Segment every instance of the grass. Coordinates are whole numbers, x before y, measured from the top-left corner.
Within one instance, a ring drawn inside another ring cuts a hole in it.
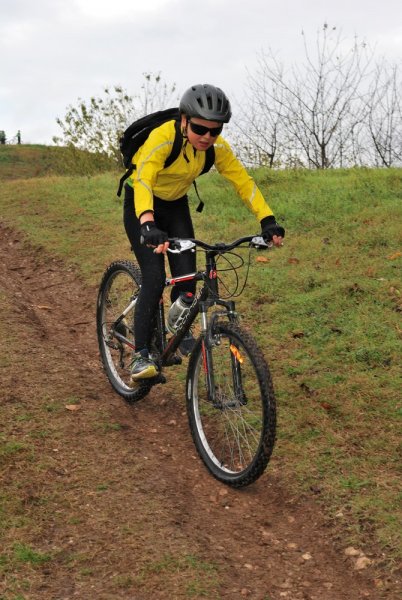
[[[279,403],[278,441],[272,462],[300,493],[314,493],[330,518],[338,515],[351,543],[362,543],[367,540],[378,543],[391,558],[401,556],[400,497],[400,427],[402,408],[400,393],[401,284],[400,277],[402,243],[400,235],[402,188],[402,169],[374,170],[362,169],[320,172],[292,171],[275,172],[262,169],[255,172],[255,178],[287,232],[285,247],[267,255],[268,262],[257,262],[254,254],[248,285],[238,304],[245,325],[250,327],[264,350],[272,370]],[[79,269],[91,284],[99,280],[104,268],[111,260],[131,256],[123,228],[120,202],[116,200],[117,174],[102,173],[95,176],[48,176],[35,179],[5,179],[2,184],[1,209],[4,220],[25,233],[31,241]],[[238,201],[229,185],[215,173],[200,179],[198,187],[206,206],[201,216],[194,211],[198,201],[191,191],[196,236],[212,241],[232,238],[259,230],[258,223]],[[57,410],[57,405],[44,401],[44,410]],[[113,424],[107,424],[104,431],[113,430]]]
[[[200,598],[205,597],[212,600],[218,597],[216,591],[218,583],[217,575],[218,569],[215,565],[202,559],[196,555],[190,554],[179,556],[175,556],[171,554],[165,554],[160,560],[152,561],[146,566],[138,577],[138,581],[146,583],[148,574],[156,575],[168,579],[178,573],[186,576],[186,597],[191,598],[195,597]]]
[[[116,166],[114,161],[101,154],[93,154],[70,147],[52,147],[41,145],[1,145],[0,150],[0,180],[21,179],[54,175],[76,175],[89,176],[101,171],[114,170]]]
[[[18,543],[14,545],[14,560],[20,563],[28,563],[32,565],[41,565],[49,561],[51,557],[47,554],[40,552],[36,551],[30,547],[24,544]]]

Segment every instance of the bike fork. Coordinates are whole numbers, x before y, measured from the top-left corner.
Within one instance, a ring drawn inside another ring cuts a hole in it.
[[[208,397],[208,401],[215,405],[216,393],[213,372],[212,349],[212,342],[208,327],[207,312],[206,306],[204,302],[200,302],[201,335],[202,339],[201,345],[202,353],[204,375],[206,380],[206,384]]]
[[[213,362],[213,355],[212,350],[215,344],[219,344],[219,340],[214,340],[212,333],[213,329],[213,325],[208,327],[206,312],[205,307],[201,304],[200,308],[202,335],[202,348],[203,368],[207,387],[208,399],[213,405],[218,406],[219,402],[217,402]],[[248,402],[243,388],[241,366],[244,360],[238,347],[234,340],[230,340],[229,346],[232,378],[235,395],[235,402],[233,406],[244,405]]]

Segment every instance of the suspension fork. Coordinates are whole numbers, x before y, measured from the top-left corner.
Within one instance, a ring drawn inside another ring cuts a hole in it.
[[[206,284],[208,287],[208,292],[209,300],[200,301],[199,306],[201,326],[203,368],[206,382],[208,401],[215,405],[216,401],[216,393],[213,368],[212,349],[213,345],[212,330],[214,321],[213,316],[210,323],[208,323],[207,310],[215,302],[219,300],[218,283],[216,265],[216,253],[209,251],[206,254]]]
[[[200,302],[200,306],[202,343],[202,349],[203,367],[206,381],[208,397],[208,401],[217,406],[216,395],[216,388],[214,375],[213,356],[213,348],[219,341],[216,336],[215,325],[219,317],[224,317],[233,323],[237,321],[237,316],[235,310],[235,304],[233,301],[227,302],[220,300],[213,301],[210,299],[206,302]],[[241,374],[240,369],[239,352],[232,343],[230,347],[231,357],[232,375],[236,391],[236,397],[239,397],[239,391],[241,388]],[[207,316],[207,310],[212,305],[221,305],[226,310],[214,312],[209,322]]]
[[[207,310],[211,303],[210,301],[200,303],[200,308],[202,332],[202,347],[203,367],[207,385],[208,401],[217,406],[219,404],[216,399],[216,391],[212,351],[217,342],[214,332],[215,328],[215,323],[219,317],[225,316],[232,323],[237,323],[237,318],[234,302],[227,302],[219,301],[215,304],[220,304],[224,306],[226,310],[221,312],[219,311],[213,314],[209,322],[207,318]],[[241,365],[243,360],[238,347],[233,340],[229,340],[231,344],[229,348],[233,383],[234,387],[236,400],[242,404],[246,404],[246,399],[242,384],[242,380]]]
[[[205,302],[200,302],[199,308],[201,325],[201,338],[202,340],[201,345],[203,365],[204,374],[206,382],[208,401],[215,405],[216,399],[216,394],[213,369],[212,350],[212,337],[211,324],[208,324],[207,311],[209,303]]]
[[[231,365],[233,381],[236,398],[242,405],[246,404],[247,402],[242,383],[242,376],[241,367],[243,360],[239,349],[234,340],[230,340]],[[229,302],[230,308],[228,312],[229,321],[233,324],[237,324],[238,320],[235,310],[235,302]]]

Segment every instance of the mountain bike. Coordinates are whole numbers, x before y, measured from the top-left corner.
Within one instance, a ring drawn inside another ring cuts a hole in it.
[[[143,399],[154,385],[166,382],[164,368],[182,363],[182,359],[178,351],[181,342],[188,332],[198,326],[199,333],[188,361],[186,383],[186,407],[192,439],[200,457],[211,474],[220,481],[233,487],[246,486],[259,478],[266,468],[274,448],[276,428],[276,405],[271,375],[265,358],[251,334],[241,326],[233,297],[240,295],[246,285],[251,259],[251,249],[266,249],[270,247],[261,236],[246,236],[227,244],[219,243],[212,245],[197,239],[186,240],[170,239],[170,253],[204,251],[206,268],[196,272],[166,279],[165,289],[184,281],[194,280],[201,283],[187,312],[173,335],[169,333],[165,324],[165,304],[162,296],[155,317],[150,355],[157,365],[159,371],[156,377],[131,383],[130,364],[135,347],[134,330],[134,312],[141,284],[141,275],[138,265],[128,260],[116,260],[106,269],[100,284],[97,305],[97,332],[101,358],[105,372],[114,390],[130,403]],[[229,270],[236,273],[235,293],[219,293],[222,286],[222,272]],[[249,249],[247,271],[241,291],[237,271],[247,260],[233,249],[241,247]]]

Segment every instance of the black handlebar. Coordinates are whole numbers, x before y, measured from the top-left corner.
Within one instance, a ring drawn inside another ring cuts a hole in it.
[[[238,239],[228,244],[227,243],[219,242],[215,244],[209,244],[201,240],[190,238],[186,239],[172,238],[168,239],[170,246],[168,251],[175,253],[178,253],[193,249],[196,246],[208,251],[219,253],[223,253],[231,251],[231,250],[244,244],[247,244],[252,247],[262,249],[267,249],[272,247],[272,243],[267,243],[261,235],[250,235]]]

